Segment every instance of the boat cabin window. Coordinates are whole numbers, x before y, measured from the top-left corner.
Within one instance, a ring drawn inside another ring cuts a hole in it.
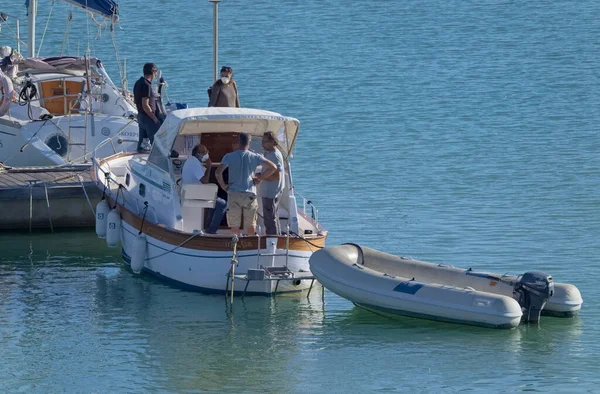
[[[145,197],[145,185],[146,184],[140,183],[138,189],[138,190],[140,196]]]
[[[43,81],[39,83],[40,89],[40,105],[53,115],[66,115],[70,113],[78,113],[79,106],[79,102],[73,100],[77,98],[84,89],[84,81],[74,81],[61,79],[55,80]]]
[[[150,154],[148,158],[148,161],[161,169],[167,172],[169,172],[169,159],[165,156],[162,153],[155,145],[152,149]]]

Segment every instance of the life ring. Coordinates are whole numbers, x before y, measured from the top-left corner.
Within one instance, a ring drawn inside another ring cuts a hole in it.
[[[4,116],[8,111],[11,105],[14,95],[14,90],[12,82],[7,76],[0,71],[0,89],[1,93],[0,104],[0,116]]]

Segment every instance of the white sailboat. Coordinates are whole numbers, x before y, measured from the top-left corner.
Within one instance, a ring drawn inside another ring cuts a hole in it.
[[[35,19],[37,11],[37,0],[27,1],[29,22],[28,31],[28,59],[9,47],[3,47],[0,74],[0,81],[2,97],[0,101],[0,163],[9,166],[42,166],[89,162],[92,151],[101,141],[110,138],[113,143],[96,152],[100,157],[136,148],[133,142],[138,140],[137,112],[127,93],[118,88],[111,80],[99,59],[88,57],[63,57],[35,58]],[[113,0],[66,0],[71,4],[78,6],[86,12],[103,17],[116,24],[118,18],[118,6]]]

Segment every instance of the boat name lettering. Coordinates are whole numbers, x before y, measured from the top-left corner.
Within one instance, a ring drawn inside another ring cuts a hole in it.
[[[253,248],[254,246],[252,241],[248,240],[239,240],[237,243],[237,248]],[[234,242],[230,241],[227,243],[227,247],[233,249],[233,243]]]

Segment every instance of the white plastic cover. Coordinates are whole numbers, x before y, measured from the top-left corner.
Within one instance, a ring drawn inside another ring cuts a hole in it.
[[[299,122],[296,118],[286,117],[274,112],[247,108],[210,107],[206,108],[193,108],[171,111],[155,136],[155,145],[162,151],[164,155],[168,157],[177,135],[199,135],[203,133],[236,133],[245,132],[255,137],[261,137],[265,131],[273,131],[281,147],[289,155],[292,151],[299,127]]]

